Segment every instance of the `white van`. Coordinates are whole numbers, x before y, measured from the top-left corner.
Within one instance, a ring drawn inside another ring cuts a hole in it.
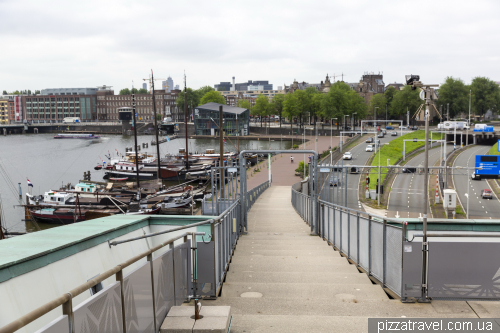
[[[63,123],[80,123],[81,121],[79,117],[66,117],[63,119]]]

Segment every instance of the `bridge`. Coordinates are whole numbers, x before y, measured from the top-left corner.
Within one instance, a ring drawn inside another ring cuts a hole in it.
[[[213,192],[211,206],[217,208],[214,216],[107,217],[26,235],[32,239],[20,237],[0,242],[0,251],[8,254],[0,259],[0,290],[8,297],[9,307],[1,299],[0,331],[81,332],[93,327],[95,332],[116,331],[167,331],[174,328],[161,325],[174,305],[193,305],[193,299],[201,299],[202,307],[231,306],[232,332],[284,332],[367,331],[368,318],[495,318],[499,312],[499,243],[486,240],[500,237],[499,220],[431,220],[429,224],[430,243],[427,249],[421,241],[421,222],[417,219],[395,219],[345,207],[322,199],[313,181],[301,182],[290,172],[297,166],[289,161],[290,151],[275,151],[270,166],[273,182],[267,181],[268,172],[247,170],[243,158],[240,167],[241,178],[232,175],[224,191]],[[310,154],[315,168],[318,160],[313,151],[303,150],[292,153],[296,161]],[[50,282],[43,290],[32,282],[41,280]],[[422,254],[429,256],[429,267],[422,267]],[[227,168],[213,173],[236,174]],[[428,277],[428,285],[421,283],[424,276]],[[467,238],[457,238],[467,230]],[[88,289],[97,291],[89,296]]]

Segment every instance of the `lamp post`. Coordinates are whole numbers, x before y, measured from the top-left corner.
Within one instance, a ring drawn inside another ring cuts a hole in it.
[[[468,123],[469,121],[469,125],[468,127],[470,127],[470,121],[471,105],[471,90],[470,88],[469,99],[469,118]],[[466,139],[466,146],[468,146],[468,129],[467,127]]]
[[[379,158],[378,165],[379,163],[378,170],[378,178],[377,187],[378,187],[377,202],[378,206],[380,206],[380,198],[381,190],[380,192],[381,180],[381,164],[380,159],[381,151],[379,146],[378,156],[379,154]],[[386,145],[388,145],[388,143],[383,144]],[[377,141],[376,144],[375,146],[377,146]]]
[[[334,119],[337,120],[338,118],[331,118],[331,140],[330,151],[331,149],[330,154],[331,158],[330,165],[332,165],[333,161],[333,155],[332,157],[333,151],[333,121]]]

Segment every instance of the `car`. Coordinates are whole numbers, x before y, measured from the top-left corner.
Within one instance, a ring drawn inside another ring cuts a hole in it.
[[[337,186],[341,185],[341,182],[339,177],[333,177],[333,175],[330,179],[330,186]]]
[[[396,131],[392,131],[394,132],[391,132],[391,136],[397,136],[397,132]]]
[[[408,126],[400,126],[399,129],[404,130],[408,130]]]
[[[483,189],[481,193],[481,197],[484,199],[492,199],[493,197],[492,191],[489,189]]]
[[[376,139],[378,140],[375,140],[375,143],[378,145],[380,145],[380,139]]]
[[[386,126],[386,130],[392,130],[395,128],[392,126]]]
[[[367,145],[365,149],[366,152],[373,152],[373,145]]]
[[[382,132],[385,136],[387,133],[385,129],[383,129]]]
[[[368,139],[367,137],[366,143],[373,143],[374,142],[374,138],[373,137],[369,137]]]
[[[404,168],[402,169],[402,173],[414,173],[416,172],[416,168],[412,167],[407,167],[409,168]]]
[[[352,160],[352,153],[350,152],[345,152],[343,155],[343,159],[346,160]]]
[[[413,126],[409,129],[414,130],[418,130],[418,127],[417,126]]]
[[[378,138],[383,138],[384,137],[384,133],[382,132],[381,131],[378,135]]]

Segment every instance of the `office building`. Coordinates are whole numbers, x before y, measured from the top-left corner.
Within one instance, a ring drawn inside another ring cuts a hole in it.
[[[235,79],[233,76],[233,82],[222,82],[214,85],[215,90],[220,91],[237,91],[260,90],[273,90],[273,85],[268,83],[270,81],[255,81],[249,80],[245,83],[235,83]]]
[[[143,89],[147,90],[147,83],[143,83],[142,86]]]
[[[47,88],[49,89],[45,89],[41,90],[41,95],[96,95],[98,88]]]
[[[48,122],[53,123],[62,122],[65,117],[78,117],[83,121],[92,121],[96,119],[96,94],[84,95],[75,95],[71,94],[57,95],[49,95],[23,96],[22,101],[22,107],[25,111],[25,120],[32,122]],[[16,109],[16,119],[18,112]]]

